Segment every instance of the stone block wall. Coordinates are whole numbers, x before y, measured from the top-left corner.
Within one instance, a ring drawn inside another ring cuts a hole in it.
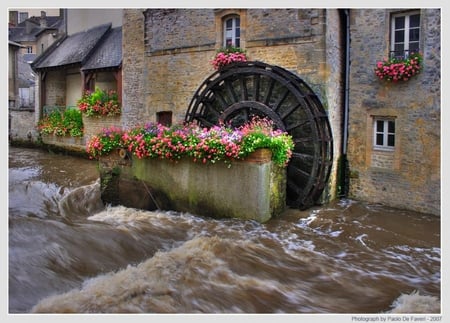
[[[34,109],[22,109],[16,108],[14,109],[9,109],[8,117],[9,119],[9,139],[13,141],[35,141],[37,138],[37,133],[35,123],[35,113]]]
[[[66,106],[66,77],[65,70],[60,70],[58,71],[51,71],[47,73],[45,84],[46,88],[46,100],[44,105],[53,106]]]
[[[388,56],[389,48],[390,20],[391,15],[401,10],[387,9],[351,9],[351,38],[350,115],[348,150],[348,158],[350,169],[350,197],[358,199],[381,203],[391,206],[439,215],[440,211],[440,56],[440,9],[421,9],[421,42],[420,49],[424,56],[422,73],[406,82],[398,83],[388,83],[378,80],[374,73],[374,69],[377,62]],[[395,149],[391,151],[378,151],[373,148],[373,121],[375,117],[386,117],[394,119],[396,127]]]
[[[84,129],[84,133],[83,140],[86,144],[92,136],[101,133],[105,128],[109,128],[113,127],[118,128],[122,128],[121,115],[117,116],[106,116],[100,117],[96,116],[88,117],[83,114],[82,116]]]
[[[337,109],[336,104],[328,102],[327,93],[330,87],[340,87],[339,82],[331,82],[332,78],[340,77],[340,72],[332,69],[327,47],[336,45],[327,40],[326,25],[334,24],[330,30],[339,33],[339,26],[335,18],[328,18],[337,14],[337,10],[311,9],[238,9],[234,10],[194,9],[128,9],[124,11],[123,28],[123,71],[125,122],[133,123],[142,120],[155,121],[157,111],[173,111],[174,122],[182,121],[195,91],[214,71],[210,63],[221,44],[222,26],[220,22],[223,16],[235,12],[241,14],[241,40],[250,60],[257,60],[282,67],[296,74],[311,86],[327,109]]]
[[[130,128],[141,123],[150,120],[150,115],[144,107],[144,90],[146,87],[144,80],[147,73],[144,69],[145,56],[144,35],[144,17],[142,9],[123,9],[122,42],[122,107],[123,125]]]

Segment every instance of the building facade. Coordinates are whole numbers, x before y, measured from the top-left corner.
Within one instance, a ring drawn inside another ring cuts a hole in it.
[[[350,174],[350,187],[349,196],[366,201],[377,202],[400,208],[411,209],[427,213],[440,214],[440,107],[441,103],[440,78],[440,38],[440,9],[356,9],[351,11],[351,55],[349,96],[348,159]],[[374,73],[376,63],[393,54],[402,55],[415,50],[423,55],[422,72],[406,81],[390,82],[379,80]],[[392,53],[396,49],[402,53]]]

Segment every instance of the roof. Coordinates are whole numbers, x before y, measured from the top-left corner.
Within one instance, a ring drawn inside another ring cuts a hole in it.
[[[11,27],[13,28],[9,28],[9,40],[11,40],[17,42],[31,42],[36,41],[36,37],[35,34],[41,29],[38,27],[34,27],[28,34],[26,31],[26,27]]]
[[[67,36],[61,40],[54,43],[40,56],[32,64],[34,70],[59,67],[78,64],[81,65],[89,58],[93,51],[111,28],[111,23],[103,24],[82,32]]]
[[[83,65],[81,70],[88,70],[106,68],[113,67],[117,67],[121,65],[122,59],[122,27],[118,27],[110,30],[110,31],[102,41],[96,49],[88,59]]]
[[[28,21],[34,24],[38,27],[40,26],[41,21],[42,17],[33,16],[23,21],[16,26],[19,27],[26,27],[26,22]],[[46,24],[49,27],[55,27],[52,25],[58,24],[61,20],[62,22],[62,17],[60,16],[45,16]]]
[[[26,47],[21,44],[10,40],[9,40],[8,43],[9,45],[17,47]]]
[[[16,27],[9,27],[9,40],[17,42],[35,42],[39,34],[47,30],[58,30],[62,26],[63,20],[61,17],[57,16],[46,16],[47,22],[47,26],[45,27],[40,26],[37,22],[32,19],[36,17],[32,17],[21,23]],[[34,26],[27,32],[26,22]]]

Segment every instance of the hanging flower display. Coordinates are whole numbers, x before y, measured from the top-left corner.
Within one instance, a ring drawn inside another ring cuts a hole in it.
[[[229,64],[236,62],[246,62],[247,58],[246,54],[244,50],[238,47],[236,47],[230,46],[232,47],[227,47],[219,49],[211,63],[216,70],[217,70]]]
[[[423,59],[421,53],[414,53],[405,58],[392,58],[377,62],[377,65],[375,69],[375,74],[380,80],[384,80],[390,82],[407,81],[412,77],[420,73],[422,66],[422,61]]]

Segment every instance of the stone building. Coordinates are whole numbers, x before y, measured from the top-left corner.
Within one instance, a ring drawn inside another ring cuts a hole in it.
[[[388,9],[359,9],[351,11],[351,22],[350,26],[351,48],[348,143],[348,160],[350,172],[350,196],[358,199],[440,215],[440,96],[440,44],[441,40],[440,31],[441,22],[439,9],[418,9],[414,10]],[[401,55],[415,49],[423,54],[423,69],[421,73],[405,82],[390,82],[380,81],[374,74],[373,70],[377,62],[389,57],[394,50],[401,50]],[[390,136],[391,140],[382,140],[383,136]]]

